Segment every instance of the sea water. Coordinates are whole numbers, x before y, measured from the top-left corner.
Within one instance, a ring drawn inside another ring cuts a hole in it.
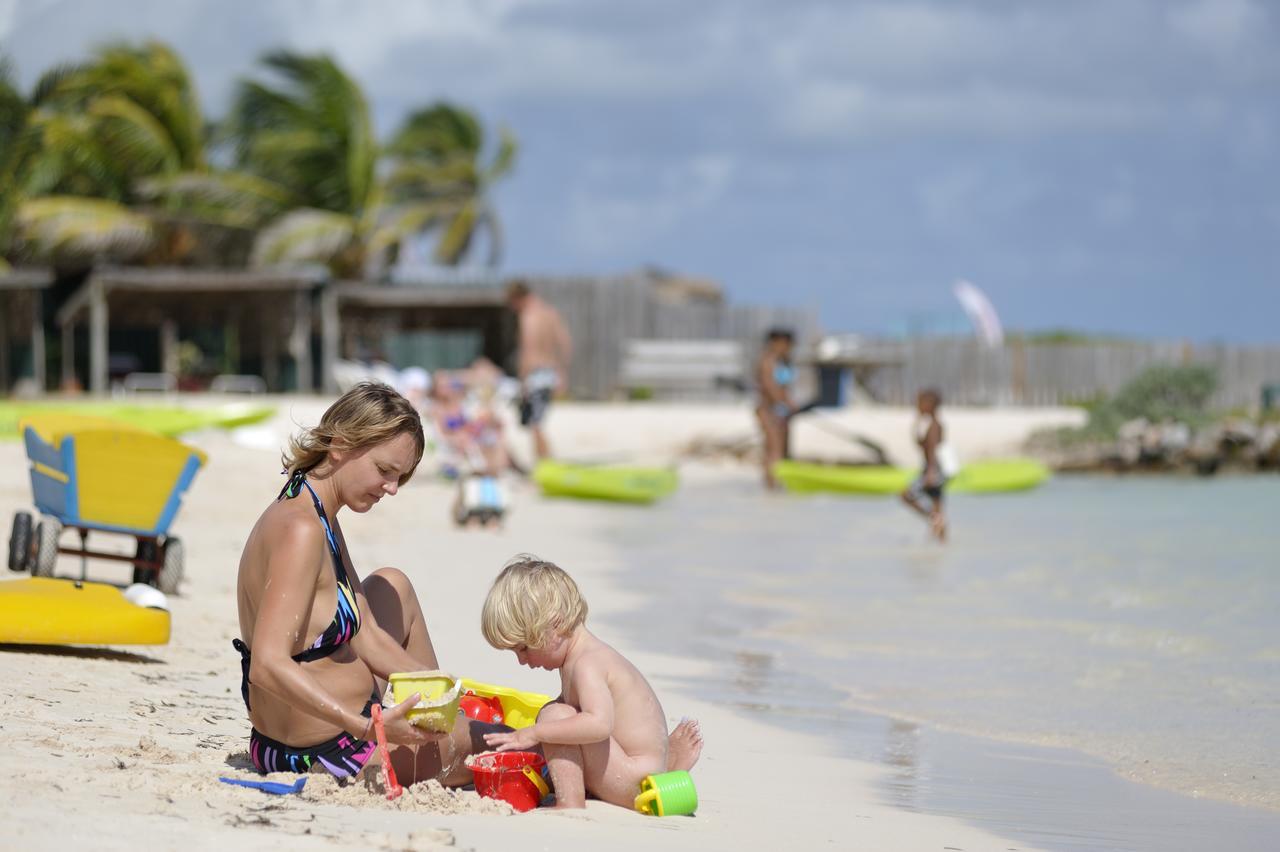
[[[892,767],[885,797],[904,807],[965,816],[1054,848],[1208,848],[1230,835],[1232,848],[1280,848],[1280,580],[1280,476],[1213,479],[1060,477],[1032,493],[950,498],[951,535],[945,546],[928,540],[923,522],[891,498],[763,495],[753,482],[712,478],[691,482],[639,524],[624,523],[618,534],[628,564],[664,595],[628,624],[647,636],[680,636],[678,652],[702,654],[722,664],[723,678],[701,682],[707,695],[786,725],[834,734],[847,753]],[[652,631],[652,619],[685,626],[681,631]]]

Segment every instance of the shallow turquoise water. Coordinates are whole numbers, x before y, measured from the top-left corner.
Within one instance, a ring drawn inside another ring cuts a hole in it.
[[[787,724],[837,732],[849,754],[896,765],[905,741],[925,750],[912,761],[934,766],[933,779],[945,777],[933,757],[975,751],[944,731],[1025,745],[984,762],[990,770],[1023,759],[1059,767],[1045,783],[1059,795],[1093,771],[1091,784],[1115,783],[1145,793],[1108,772],[1183,793],[1280,811],[1280,477],[1208,480],[1060,478],[1030,494],[952,499],[952,541],[943,548],[927,540],[921,523],[891,500],[773,497],[744,484],[687,484],[673,500],[618,533],[628,560],[657,590],[684,589],[629,624],[637,630],[656,619],[685,628],[666,633],[726,666],[714,696]],[[1033,839],[1073,837],[1081,848],[1172,848],[1168,837],[1117,834],[1071,834],[1071,824],[1084,818],[1059,808],[1036,816],[1055,823]],[[1211,838],[1215,826],[1254,824],[1254,838],[1280,839],[1280,815],[1195,802]],[[1000,823],[1026,789],[1026,779],[984,798],[969,790],[977,818]],[[964,801],[914,777],[909,798],[940,811],[965,813]],[[1143,806],[1176,811],[1185,798],[1154,795]],[[904,729],[885,728],[884,715],[907,721]]]

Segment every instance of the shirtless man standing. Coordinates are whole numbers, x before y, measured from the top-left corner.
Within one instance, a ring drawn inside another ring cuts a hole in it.
[[[532,292],[525,282],[517,280],[509,285],[506,292],[508,305],[517,314],[519,341],[517,369],[522,388],[520,411],[521,425],[529,428],[532,433],[537,459],[549,458],[550,450],[542,427],[552,396],[566,388],[569,363],[572,352],[571,338],[560,315],[554,308]]]

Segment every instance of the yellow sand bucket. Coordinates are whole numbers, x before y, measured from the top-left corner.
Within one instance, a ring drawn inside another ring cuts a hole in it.
[[[438,732],[451,732],[457,717],[462,683],[450,674],[436,670],[390,674],[389,680],[394,702],[398,704],[406,700],[415,693],[420,693],[420,702],[408,712],[407,717],[412,724]]]

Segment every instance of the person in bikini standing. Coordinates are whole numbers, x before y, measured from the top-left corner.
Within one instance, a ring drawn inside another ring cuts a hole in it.
[[[508,305],[518,316],[518,332],[517,375],[521,383],[520,417],[521,425],[527,427],[532,435],[536,457],[544,460],[551,455],[543,424],[552,398],[565,390],[572,349],[571,337],[558,311],[534,293],[525,282],[517,280],[509,285],[506,292]]]
[[[767,332],[764,348],[757,363],[755,377],[760,396],[756,411],[763,435],[763,469],[766,488],[773,489],[780,487],[772,471],[776,462],[789,456],[789,436],[790,418],[797,408],[791,396],[791,386],[794,380],[794,369],[791,362],[794,336],[791,330],[776,328]]]

